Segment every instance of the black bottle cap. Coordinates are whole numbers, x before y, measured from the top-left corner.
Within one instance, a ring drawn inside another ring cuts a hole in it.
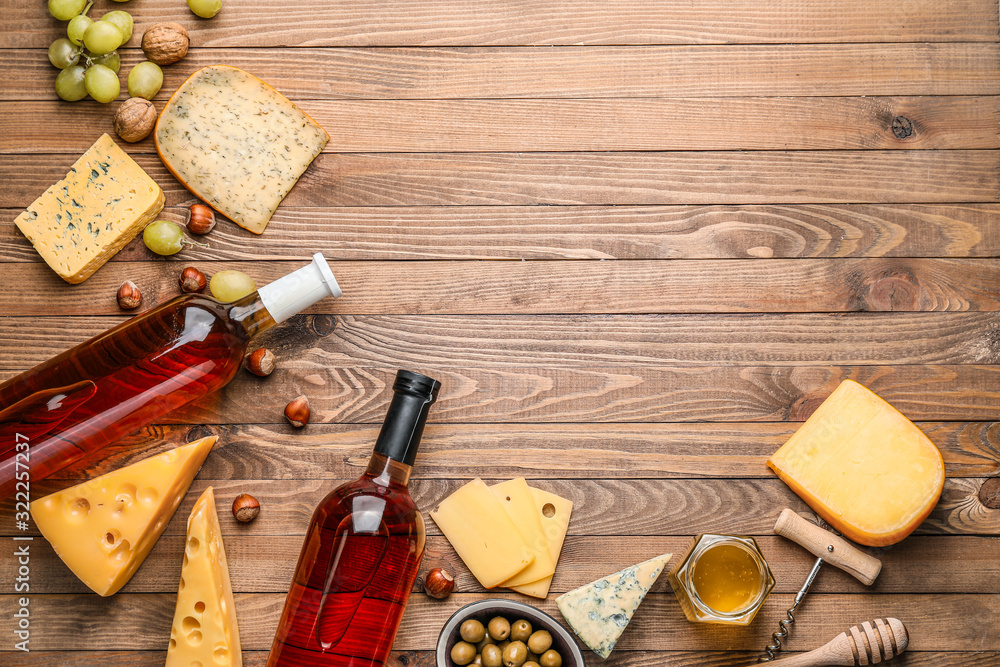
[[[440,382],[424,375],[404,370],[398,370],[393,387],[394,394],[377,440],[374,451],[387,457],[412,466],[415,459],[430,406],[437,398]]]

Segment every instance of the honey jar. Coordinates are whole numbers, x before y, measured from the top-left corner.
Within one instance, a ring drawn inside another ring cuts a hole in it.
[[[770,570],[753,537],[710,534],[703,534],[696,537],[676,566],[667,576],[688,621],[741,625],[749,625],[774,586],[775,582]]]

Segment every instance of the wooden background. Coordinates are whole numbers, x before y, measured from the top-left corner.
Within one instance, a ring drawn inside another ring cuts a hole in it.
[[[223,221],[201,247],[162,260],[135,241],[83,285],[67,286],[45,266],[10,221],[110,127],[115,105],[58,102],[45,49],[64,30],[37,1],[2,0],[0,118],[0,378],[8,378],[124,319],[113,297],[123,279],[136,281],[150,306],[175,295],[180,268],[241,269],[263,284],[325,251],[345,292],[268,334],[280,368],[265,381],[242,372],[226,390],[121,443],[108,457],[33,488],[33,497],[212,431],[222,438],[163,536],[135,578],[111,600],[90,595],[41,540],[33,543],[31,655],[14,653],[9,613],[0,614],[0,664],[149,667],[163,663],[180,567],[185,518],[201,489],[214,485],[222,507],[240,491],[260,497],[263,513],[247,527],[222,514],[247,666],[263,666],[310,511],[330,488],[362,472],[399,366],[427,373],[444,382],[417,464],[413,492],[425,511],[473,475],[495,481],[521,475],[577,504],[553,589],[560,593],[664,551],[679,552],[699,531],[755,534],[777,577],[777,589],[749,629],[688,624],[664,579],[644,603],[607,666],[748,665],[764,646],[812,565],[811,555],[770,532],[781,508],[809,509],[765,468],[764,461],[845,377],[862,381],[916,421],[943,451],[949,476],[940,505],[914,535],[895,547],[873,551],[886,565],[870,590],[834,568],[823,570],[794,627],[791,649],[812,650],[855,623],[878,616],[898,616],[911,630],[911,651],[895,664],[975,667],[1000,664],[1000,423],[1000,205],[1000,44],[997,0],[826,1],[468,0],[230,0],[212,21],[196,20],[180,0],[97,1],[93,16],[122,7],[135,15],[136,33],[123,56],[123,74],[140,59],[139,36],[153,22],[178,21],[189,29],[193,45],[187,59],[167,68],[157,106],[198,67],[218,63],[240,66],[270,82],[318,120],[334,137],[259,238]],[[445,562],[458,571],[461,592],[440,603],[415,593],[396,643],[395,665],[429,667],[438,630],[453,609],[485,595],[430,521],[427,567]],[[180,221],[193,198],[165,171],[149,139],[126,149],[166,190],[166,218]],[[14,578],[12,507],[0,506],[0,583]],[[302,392],[312,400],[314,424],[294,432],[280,416],[286,402]],[[0,591],[0,609],[14,609],[13,584]],[[554,614],[554,595],[540,607]]]

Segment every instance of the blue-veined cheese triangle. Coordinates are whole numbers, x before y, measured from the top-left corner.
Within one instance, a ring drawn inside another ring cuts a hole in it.
[[[665,554],[620,571],[562,595],[556,599],[557,606],[567,622],[580,639],[602,658],[608,658],[636,610],[660,575],[673,554]]]

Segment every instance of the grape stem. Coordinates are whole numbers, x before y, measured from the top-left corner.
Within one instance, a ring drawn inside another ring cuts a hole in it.
[[[92,8],[93,4],[93,0],[90,0],[81,13],[81,15],[86,15],[88,11]]]
[[[210,247],[210,244],[198,242],[185,238],[180,242],[184,245],[189,245],[203,247]]]

